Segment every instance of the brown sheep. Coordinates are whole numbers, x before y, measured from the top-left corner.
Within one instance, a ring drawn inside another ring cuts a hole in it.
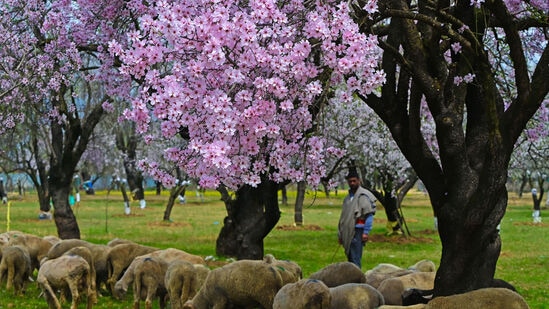
[[[350,283],[330,288],[331,300],[331,308],[335,309],[354,308],[371,309],[377,308],[385,303],[383,297],[380,292],[368,284]]]
[[[144,255],[160,249],[152,247],[142,245],[135,243],[124,243],[112,247],[107,255],[106,263],[108,274],[107,285],[112,293],[114,286],[117,280],[121,277],[123,273],[131,263],[135,257]]]
[[[273,302],[273,309],[329,309],[332,301],[331,298],[330,290],[322,281],[314,279],[302,279],[295,283],[290,283],[283,286],[277,293]]]
[[[275,295],[283,285],[283,282],[279,272],[273,266],[262,261],[240,260],[215,269],[211,271],[202,287],[193,299],[185,303],[183,308],[192,309],[225,308],[232,306],[236,308],[261,308],[268,309],[272,308]]]
[[[9,240],[9,245],[20,245],[26,247],[30,256],[33,269],[38,270],[40,266],[40,262],[42,258],[46,257],[48,252],[52,246],[50,242],[40,237],[30,234],[23,233],[15,235]]]
[[[92,291],[88,284],[90,280],[90,267],[83,257],[75,255],[65,255],[54,259],[44,261],[39,270],[37,280],[38,286],[42,291],[50,309],[61,309],[61,305],[54,291],[60,290],[62,296],[70,293],[72,300],[71,309],[76,309],[81,298],[81,292],[87,294],[87,309],[92,308],[93,299],[92,298]]]
[[[113,239],[107,243],[107,246],[112,247],[116,246],[120,244],[136,243],[130,240],[123,239],[117,238],[115,238]]]
[[[26,247],[17,245],[12,246],[8,246],[3,249],[3,256],[0,263],[0,283],[6,279],[6,289],[10,291],[13,286],[15,295],[23,294],[25,291],[25,285],[32,273],[31,259]]]
[[[48,259],[54,259],[61,256],[67,251],[74,247],[81,246],[87,247],[91,251],[94,262],[94,266],[96,274],[96,287],[98,291],[102,284],[106,284],[108,272],[107,273],[106,261],[108,253],[112,248],[105,245],[94,244],[84,240],[76,239],[67,239],[63,240],[52,246],[47,255]]]
[[[365,277],[366,275],[366,281],[365,283],[370,285],[377,289],[381,283],[382,282],[386,279],[395,277],[399,277],[405,275],[407,275],[414,272],[412,270],[400,269],[401,270],[396,270],[392,272],[366,272]]]
[[[81,246],[72,248],[64,253],[64,255],[76,255],[84,258],[90,267],[90,281],[88,284],[93,292],[91,296],[94,304],[98,303],[97,302],[97,296],[99,292],[96,285],[96,275],[93,257],[91,251],[86,247]]]
[[[410,270],[421,272],[435,272],[436,270],[436,266],[434,262],[430,260],[424,259],[425,260],[421,260],[407,268]]]
[[[350,262],[340,262],[338,263],[331,264],[310,275],[309,278],[323,281],[328,287],[333,287],[344,284],[349,283],[365,283],[366,279],[364,274],[359,267],[354,264]]]
[[[406,289],[413,288],[424,290],[429,290],[434,288],[434,284],[435,272],[413,272],[413,273],[398,277],[389,278],[385,280],[379,285],[378,290],[383,296],[387,305],[402,305],[402,294]]]
[[[189,261],[172,261],[168,266],[164,280],[167,291],[170,298],[171,308],[174,309],[181,309],[184,302],[193,298],[201,287],[210,271],[208,268],[200,264],[191,264]]]
[[[140,300],[145,300],[145,309],[152,309],[152,302],[154,297],[158,297],[160,301],[160,308],[164,309],[166,305],[166,300],[167,294],[166,287],[164,284],[164,278],[168,267],[166,262],[158,258],[149,257],[142,259],[135,265],[134,272],[134,309],[138,309],[140,306]]]
[[[302,270],[300,266],[296,263],[291,261],[285,260],[277,260],[272,254],[268,254],[264,256],[263,260],[267,263],[271,264],[276,267],[276,268],[280,273],[282,277],[284,284],[294,283],[302,279]]]
[[[143,259],[149,257],[154,257],[159,258],[169,264],[170,263],[177,260],[181,260],[190,262],[194,264],[198,264],[202,265],[205,264],[204,259],[198,256],[190,254],[184,251],[172,248],[162,250],[158,250],[135,258],[125,271],[124,274],[116,283],[113,290],[113,294],[116,298],[120,299],[124,298],[129,286],[133,283],[134,274],[133,274],[135,266],[139,259]]]
[[[518,293],[506,288],[486,288],[472,291],[466,293],[442,297],[437,297],[430,301],[425,307],[425,309],[460,309],[462,308],[473,309],[496,308],[501,309],[528,309],[529,307],[523,298]]]

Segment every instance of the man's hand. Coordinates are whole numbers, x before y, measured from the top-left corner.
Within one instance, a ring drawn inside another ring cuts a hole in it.
[[[369,237],[369,235],[367,234],[362,234],[362,243],[366,243],[368,241]]]

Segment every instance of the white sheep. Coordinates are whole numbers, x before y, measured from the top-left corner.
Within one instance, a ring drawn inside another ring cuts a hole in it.
[[[437,297],[430,301],[425,307],[425,309],[462,309],[460,308],[475,309],[493,308],[504,309],[528,309],[529,307],[523,298],[518,293],[506,288],[484,288],[465,293],[442,297]]]

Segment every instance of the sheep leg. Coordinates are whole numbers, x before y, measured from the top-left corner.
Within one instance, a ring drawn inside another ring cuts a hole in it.
[[[14,263],[9,263],[8,268],[7,275],[7,279],[6,290],[10,291],[13,286],[13,282],[15,277],[15,266],[12,264]]]
[[[181,309],[182,307],[183,302],[181,296],[182,295],[177,292],[179,292],[177,287],[168,287],[169,293],[168,293],[170,298],[171,306],[172,309]]]
[[[149,284],[149,285],[147,288],[147,293],[145,303],[145,309],[152,309],[152,302],[156,294],[157,288],[158,288],[156,284]]]
[[[39,286],[40,285],[50,309],[60,309],[62,308],[60,303],[49,283],[47,280],[40,281],[38,278],[39,282]]]
[[[80,297],[78,289],[78,285],[81,279],[81,276],[78,276],[74,278],[67,278],[66,282],[69,287],[71,293],[72,301],[70,309],[77,309]]]
[[[135,309],[139,309],[140,305],[141,291],[141,278],[135,278],[134,283],[134,299],[133,308]]]

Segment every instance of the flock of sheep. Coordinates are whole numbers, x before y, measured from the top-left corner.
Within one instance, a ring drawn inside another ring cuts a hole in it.
[[[427,260],[420,261],[406,269],[390,264],[381,264],[364,273],[352,263],[342,262],[328,265],[303,279],[301,268],[296,262],[276,259],[273,255],[266,255],[262,261],[242,260],[229,263],[211,270],[202,257],[172,248],[162,250],[126,240],[115,239],[106,244],[96,244],[77,239],[61,240],[53,236],[42,237],[20,232],[0,233],[0,283],[16,294],[21,294],[37,269],[36,281],[49,307],[60,309],[63,302],[71,300],[71,309],[76,309],[84,295],[89,309],[101,298],[101,291],[122,300],[131,286],[134,293],[134,308],[139,308],[141,301],[145,301],[145,308],[152,308],[153,300],[159,299],[160,308],[166,308],[168,301],[171,309],[218,309],[251,308],[280,309],[330,308],[334,309],[407,308],[449,309],[458,308],[491,308],[516,309],[529,308],[524,299],[510,288],[489,288],[452,296],[434,298],[428,302],[422,297],[412,301],[411,291],[434,289],[435,264]],[[403,298],[406,305],[409,301],[422,303],[403,307]]]

